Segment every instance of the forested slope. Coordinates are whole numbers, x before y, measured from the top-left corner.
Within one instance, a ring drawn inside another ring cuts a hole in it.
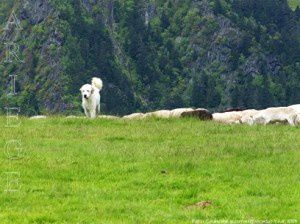
[[[300,1],[298,0],[288,0],[288,2],[291,8],[294,9],[295,9],[300,6]]]
[[[0,4],[0,22],[4,28],[11,11],[14,10],[21,23],[22,29],[19,37],[14,40],[14,34],[1,31],[0,60],[0,80],[1,108],[11,104],[19,106],[24,114],[49,113],[76,113],[80,111],[80,98],[79,89],[82,84],[89,82],[91,77],[98,76],[104,80],[104,88],[102,94],[102,108],[105,113],[123,114],[135,111],[192,106],[220,110],[233,107],[253,108],[300,103],[300,9],[291,10],[286,0],[235,0],[188,0],[184,1],[168,0],[128,0],[124,1],[108,0],[21,0],[17,1],[3,0]],[[5,42],[14,41],[20,48],[19,52],[24,62],[5,63]],[[17,75],[17,96],[8,99],[5,93],[8,88],[9,75]]]

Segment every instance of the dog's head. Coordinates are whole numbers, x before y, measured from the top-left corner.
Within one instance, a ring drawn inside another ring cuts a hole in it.
[[[84,84],[86,85],[83,85],[80,89],[82,96],[84,99],[89,99],[90,97],[94,92],[94,88],[93,86],[89,84]]]

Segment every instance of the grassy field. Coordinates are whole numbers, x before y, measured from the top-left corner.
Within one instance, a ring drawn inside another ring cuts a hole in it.
[[[6,121],[3,116],[0,120],[1,125],[0,144],[1,148],[0,163],[1,176],[0,209],[0,223],[175,223],[210,223],[214,220],[283,220],[295,223],[300,221],[300,127],[293,127],[276,125],[272,126],[255,126],[221,125],[210,122],[202,122],[192,119],[164,120],[152,119],[140,121],[71,119],[55,118],[40,120],[23,119],[19,128],[4,128]],[[10,150],[5,145],[10,139],[21,139],[23,151]],[[208,200],[212,203],[205,208],[191,205]],[[19,172],[11,182],[10,172]],[[15,153],[17,158],[11,159]],[[6,192],[13,189],[18,191]]]
[[[290,5],[292,9],[296,9],[297,6],[300,6],[300,0],[288,0],[289,4]]]

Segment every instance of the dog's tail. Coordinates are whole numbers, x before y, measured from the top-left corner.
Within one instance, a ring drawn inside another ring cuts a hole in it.
[[[94,77],[93,79],[92,77],[92,85],[99,89],[99,91],[102,89],[103,85],[103,83],[101,79],[99,78]]]

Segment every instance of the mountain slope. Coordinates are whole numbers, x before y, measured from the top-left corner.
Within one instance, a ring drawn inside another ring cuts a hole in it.
[[[298,0],[288,0],[288,2],[290,6],[292,9],[297,9],[295,8],[300,7],[300,1]]]
[[[150,1],[132,0],[121,1],[107,0],[69,0],[62,2],[58,0],[35,1],[31,0],[12,3],[8,0],[0,2],[0,22],[4,26],[10,12],[13,8],[23,27],[20,38],[14,41],[20,46],[20,52],[25,63],[3,63],[5,52],[4,44],[0,45],[1,55],[1,85],[7,88],[9,75],[18,74],[18,93],[13,104],[20,106],[24,114],[45,113],[76,113],[80,111],[79,87],[90,80],[94,76],[100,76],[104,82],[102,97],[103,112],[115,114],[125,114],[133,111],[190,106],[221,110],[232,107],[255,108],[296,103],[300,103],[300,10],[291,11],[286,1],[274,0],[254,1],[204,0],[170,1],[154,0]],[[1,90],[1,108],[13,102],[7,98]],[[7,37],[9,42],[13,37]]]

